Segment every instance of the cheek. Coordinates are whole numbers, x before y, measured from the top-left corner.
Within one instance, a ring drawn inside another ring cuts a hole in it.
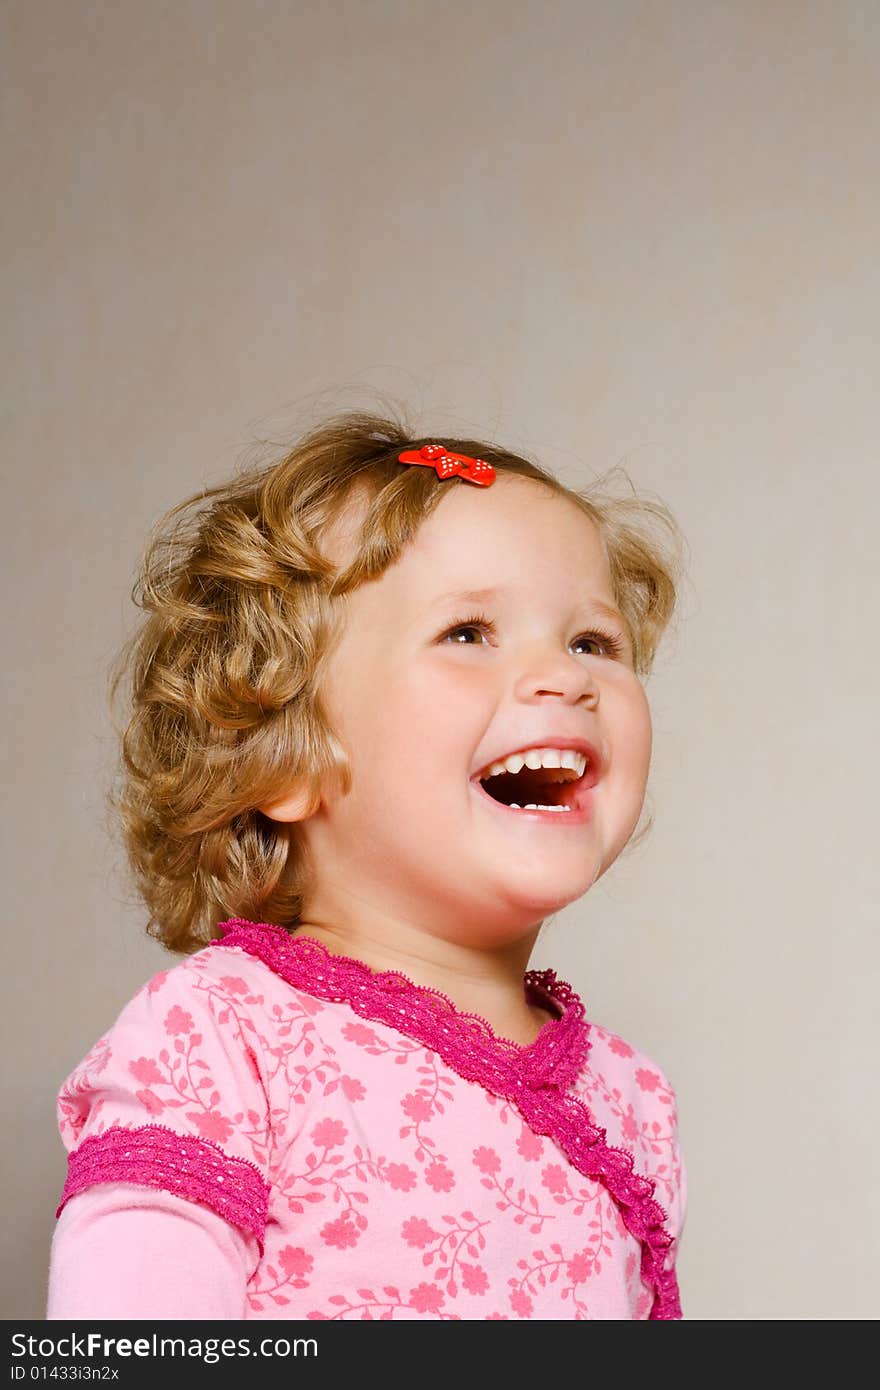
[[[652,726],[649,706],[641,683],[634,679],[629,689],[621,692],[621,698],[617,701],[609,721],[610,734],[614,761],[622,773],[642,781],[646,780],[650,764],[652,745]]]
[[[485,702],[487,685],[486,673],[475,670],[475,662],[469,669],[465,660],[456,661],[454,655],[448,651],[444,654],[427,653],[423,658],[409,666],[404,665],[388,674],[389,685],[393,690],[394,702],[405,710],[417,712],[423,721],[434,721],[440,723],[453,719],[459,724],[475,721],[474,711],[478,711]]]
[[[334,813],[343,816],[351,833],[361,834],[367,824],[377,829],[393,818],[401,829],[408,824],[416,832],[435,818],[461,811],[451,799],[464,796],[471,761],[486,721],[485,681],[447,653],[421,652],[416,660],[410,652],[397,660],[387,644],[373,642],[366,627],[370,615],[352,617],[352,633],[330,660],[321,686],[326,714],[349,757],[352,775],[351,793],[340,801],[332,797]]]
[[[360,742],[351,750],[367,781],[385,798],[393,797],[397,806],[439,805],[447,789],[454,787],[460,790],[466,780],[474,750],[481,735],[481,706],[475,682],[463,672],[450,671],[448,664],[426,662],[420,669],[386,671],[383,676],[383,694],[375,702],[375,717],[361,724]]]

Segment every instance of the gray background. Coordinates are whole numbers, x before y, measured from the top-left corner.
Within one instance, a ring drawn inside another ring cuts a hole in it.
[[[651,837],[546,928],[532,959],[576,983],[592,1016],[652,1054],[677,1087],[691,1196],[678,1273],[689,1319],[873,1318],[877,1311],[876,937],[877,636],[880,11],[875,3],[680,0],[658,3],[221,0],[8,0],[3,5],[4,405],[5,982],[5,1317],[43,1317],[49,1243],[66,1161],[53,1116],[56,1087],[149,974],[174,960],[146,939],[105,822],[103,797],[116,754],[104,696],[107,664],[134,617],[128,593],[149,524],[190,491],[228,475],[257,439],[287,440],[331,409],[374,403],[378,391],[413,405],[426,432],[474,432],[529,451],[575,485],[623,462],[638,489],[659,494],[674,510],[692,547],[681,617],[647,686],[655,720]]]

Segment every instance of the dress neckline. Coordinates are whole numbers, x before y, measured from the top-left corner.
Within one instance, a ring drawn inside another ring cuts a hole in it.
[[[323,999],[347,1002],[359,1015],[384,1022],[442,1053],[460,1060],[462,1049],[478,1048],[484,1059],[529,1077],[529,1084],[567,1088],[582,1069],[590,1044],[584,1006],[577,992],[552,969],[529,969],[523,975],[524,999],[555,1010],[529,1044],[500,1035],[483,1015],[460,1009],[444,991],[419,984],[398,970],[376,971],[356,957],[330,951],[323,943],[305,933],[294,934],[277,924],[234,917],[217,925],[219,936],[210,946],[237,946],[258,957],[294,986]]]
[[[306,932],[286,933],[291,941],[307,941],[323,955],[323,962],[327,968],[337,967],[337,963],[343,963],[346,972],[353,967],[367,972],[378,990],[388,986],[388,976],[395,976],[404,982],[411,997],[434,998],[439,1008],[445,1011],[459,1023],[471,1022],[476,1025],[488,1040],[503,1047],[525,1051],[537,1044],[544,1029],[557,1023],[564,1014],[567,1006],[557,999],[550,989],[543,988],[536,977],[546,972],[528,971],[523,974],[523,997],[525,1002],[539,1004],[546,1012],[548,1004],[556,1012],[540,1026],[538,1034],[531,1042],[525,1044],[499,1033],[489,1020],[479,1013],[462,1009],[444,992],[438,988],[419,984],[404,972],[395,969],[377,970],[359,958],[331,950],[327,945]],[[391,985],[398,990],[399,985]]]
[[[417,984],[397,971],[376,972],[354,957],[335,955],[315,938],[294,935],[278,925],[234,918],[218,924],[218,935],[208,947],[236,947],[263,960],[273,972],[304,993],[328,1001],[344,1001],[359,1016],[384,1023],[434,1052],[455,1072],[515,1106],[534,1133],[551,1137],[583,1176],[602,1180],[617,1205],[622,1221],[642,1245],[641,1278],[655,1290],[650,1320],[682,1318],[674,1263],[667,1265],[675,1239],[665,1227],[666,1213],[653,1196],[656,1180],[636,1173],[632,1152],[607,1143],[606,1129],[598,1126],[574,1084],[585,1069],[591,1044],[582,1001],[570,984],[557,978],[553,969],[529,970],[523,975],[526,994],[552,1002],[561,1012],[547,1021],[531,1044],[524,1045],[499,1036],[483,1016],[462,1012],[443,992]]]

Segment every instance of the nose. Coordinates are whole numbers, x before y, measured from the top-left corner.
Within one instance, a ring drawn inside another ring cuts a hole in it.
[[[526,663],[516,682],[516,697],[527,703],[543,696],[555,696],[575,705],[582,700],[593,705],[598,698],[598,688],[593,671],[580,659],[567,655],[556,648],[548,648],[536,653]]]

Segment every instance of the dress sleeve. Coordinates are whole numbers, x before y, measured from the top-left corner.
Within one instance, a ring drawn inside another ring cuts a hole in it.
[[[256,1049],[258,1034],[250,1015],[259,1000],[240,977],[222,976],[213,956],[206,951],[149,980],[63,1083],[57,1097],[58,1127],[69,1157],[67,1175],[56,1214],[49,1285],[49,1317],[108,1315],[110,1306],[127,1308],[114,1316],[159,1316],[158,1307],[177,1306],[177,1316],[242,1316],[245,1288],[261,1257],[268,1210],[269,1107]]]

